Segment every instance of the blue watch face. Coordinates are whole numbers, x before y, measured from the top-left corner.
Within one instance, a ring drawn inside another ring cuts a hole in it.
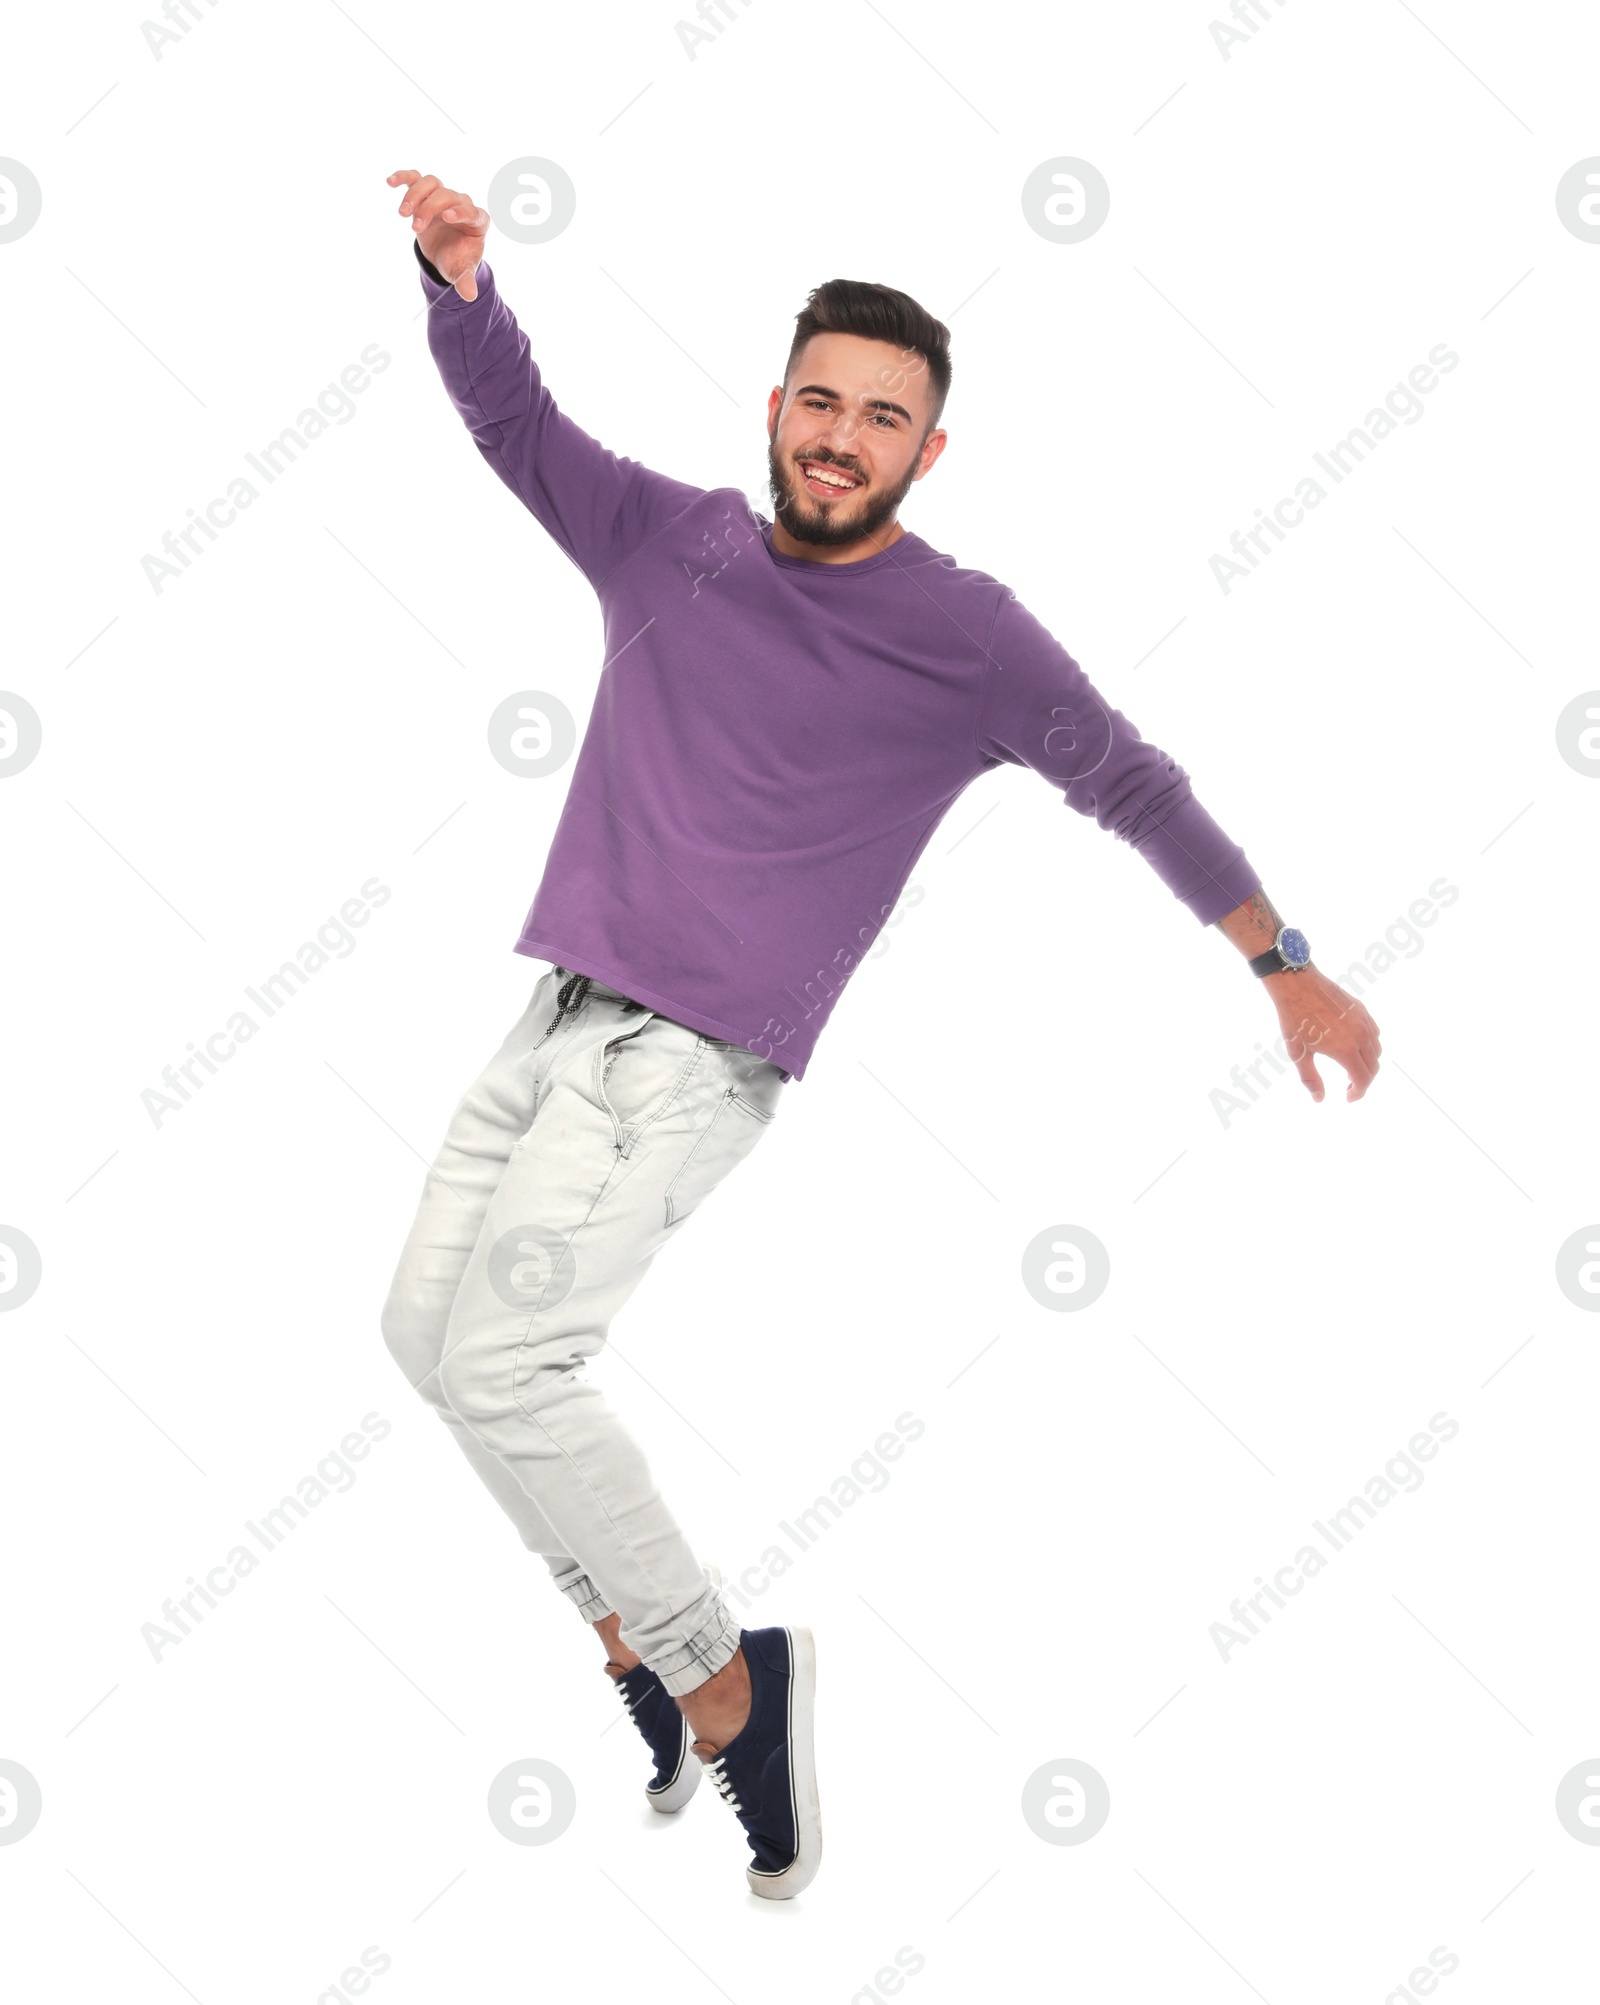
[[[1303,932],[1295,928],[1284,928],[1277,943],[1283,959],[1292,967],[1305,967],[1311,959],[1309,944]]]

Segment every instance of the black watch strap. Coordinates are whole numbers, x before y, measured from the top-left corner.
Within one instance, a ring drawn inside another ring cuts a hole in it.
[[[448,286],[451,282],[447,280],[443,276],[421,250],[420,239],[413,235],[413,245],[416,258],[420,266],[435,283],[441,286]]]
[[[1248,965],[1255,975],[1263,976],[1282,971],[1299,972],[1310,965],[1309,943],[1299,929],[1292,927],[1280,927],[1269,950],[1249,959]]]

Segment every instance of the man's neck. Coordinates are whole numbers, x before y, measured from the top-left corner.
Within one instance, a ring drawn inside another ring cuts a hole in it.
[[[780,521],[774,523],[771,541],[774,549],[783,556],[821,563],[842,564],[860,561],[878,554],[907,533],[897,518],[893,523],[871,535],[848,544],[829,546],[803,542],[795,538]]]

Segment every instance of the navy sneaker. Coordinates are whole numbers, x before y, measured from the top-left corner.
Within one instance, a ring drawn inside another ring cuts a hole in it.
[[[689,1801],[700,1781],[700,1763],[688,1759],[693,1736],[677,1702],[665,1689],[657,1675],[642,1663],[626,1673],[612,1660],[604,1667],[618,1688],[625,1707],[650,1748],[655,1765],[651,1782],[646,1787],[646,1797],[653,1808],[666,1814],[678,1811]],[[703,1569],[711,1585],[720,1591],[724,1577],[717,1562],[708,1562]]]
[[[692,1737],[686,1720],[675,1699],[667,1693],[658,1676],[643,1662],[627,1671],[611,1661],[605,1666],[629,1714],[653,1754],[654,1773],[646,1788],[646,1799],[658,1812],[669,1813],[680,1810],[694,1793],[700,1778],[699,1764],[689,1759]]]
[[[815,1876],[821,1857],[821,1822],[814,1761],[815,1648],[810,1629],[779,1627],[743,1631],[740,1640],[751,1681],[751,1712],[743,1729],[719,1749],[697,1740],[692,1748],[725,1801],[732,1807],[748,1837],[752,1859],[746,1870],[751,1891],[765,1898],[786,1899],[800,1892]]]

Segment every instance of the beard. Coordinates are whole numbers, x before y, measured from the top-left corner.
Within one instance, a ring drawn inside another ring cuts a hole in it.
[[[768,441],[769,488],[777,518],[796,540],[822,547],[836,547],[874,536],[890,523],[916,476],[917,461],[915,457],[902,480],[892,489],[875,491],[869,484],[863,488],[864,503],[851,494],[831,503],[809,494],[792,462],[780,459],[774,438]],[[818,464],[839,465],[827,455],[820,455]],[[856,474],[856,468],[844,466],[839,470]]]

